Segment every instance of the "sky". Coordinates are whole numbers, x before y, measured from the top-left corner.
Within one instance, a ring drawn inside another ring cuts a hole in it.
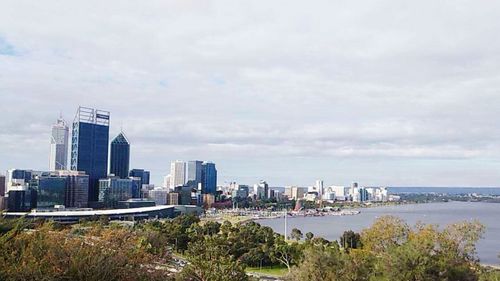
[[[249,185],[265,179],[271,186],[312,185],[316,179],[323,179],[326,185],[348,185],[353,181],[370,186],[500,186],[500,1],[455,0],[387,1],[234,1],[154,1],[46,1],[0,0],[0,172],[11,168],[48,169],[50,128],[60,114],[71,123],[79,105],[111,111],[111,137],[117,135],[122,127],[131,143],[131,167],[151,170],[153,183],[160,184],[169,170],[171,160],[205,160],[216,162],[220,184],[233,181]]]

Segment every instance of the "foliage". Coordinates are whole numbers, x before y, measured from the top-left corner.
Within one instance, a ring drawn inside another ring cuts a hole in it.
[[[361,248],[362,244],[361,239],[361,235],[351,230],[347,231],[346,230],[340,238],[340,244],[343,248],[347,250],[352,249],[357,249]]]
[[[69,228],[61,229],[50,223],[28,229],[15,227],[3,235],[0,245],[0,280],[168,280],[167,274],[163,270],[158,270],[150,266],[159,262],[164,263],[166,258],[160,259],[147,251],[148,244],[146,240],[132,232],[125,229],[91,228],[82,235],[77,235]]]

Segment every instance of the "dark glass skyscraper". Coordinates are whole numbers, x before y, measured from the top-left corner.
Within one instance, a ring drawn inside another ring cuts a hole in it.
[[[142,185],[143,184],[149,184],[150,182],[150,172],[143,169],[131,169],[129,173],[129,177],[137,177],[141,178],[141,187]]]
[[[202,193],[216,194],[217,184],[217,171],[214,163],[213,163],[206,162],[202,164]]]
[[[114,174],[116,176],[122,179],[128,178],[129,173],[130,151],[130,145],[126,137],[122,131],[117,137],[113,139],[111,143],[110,164],[110,174]]]
[[[73,123],[72,134],[71,159],[71,170],[86,172],[89,176],[89,201],[98,201],[99,178],[107,178],[108,158],[109,132],[110,112],[83,107],[79,107]]]

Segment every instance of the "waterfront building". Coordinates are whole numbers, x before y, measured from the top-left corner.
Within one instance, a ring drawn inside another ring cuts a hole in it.
[[[137,177],[141,178],[141,185],[145,185],[143,184],[149,185],[150,183],[150,172],[146,170],[142,169],[132,169],[129,173],[129,177]]]
[[[214,196],[217,192],[217,171],[214,163],[208,162],[204,162],[202,165],[202,191],[200,191],[204,194],[214,194]]]
[[[307,189],[305,188],[293,186],[292,188],[291,186],[291,198],[297,200],[304,198],[305,193],[306,195],[306,191]]]
[[[106,178],[108,169],[108,156],[109,134],[110,112],[83,107],[79,107],[76,114],[73,122],[72,135],[71,158],[71,170],[76,171],[84,171],[89,177],[89,201],[98,201],[99,193],[99,179]]]
[[[62,118],[62,116],[55,122],[57,123],[52,126],[50,146],[49,167],[49,171],[62,170],[67,170],[68,148],[69,128],[66,123]]]
[[[129,175],[130,151],[130,144],[124,133],[120,131],[120,134],[112,140],[111,144],[110,161],[110,174],[113,174],[119,178],[124,179],[128,177]]]
[[[185,183],[185,162],[177,160],[171,162],[171,172],[170,170],[171,179],[170,188],[175,188],[179,186],[183,186]]]
[[[315,185],[315,189],[317,193],[318,197],[318,198],[322,198],[322,197],[324,193],[324,185],[323,180],[316,180]]]
[[[203,165],[202,167],[203,162],[201,161],[195,160],[193,161],[188,161],[186,165],[186,178],[185,182],[187,183],[191,182],[195,184],[197,186],[202,183],[202,173]]]

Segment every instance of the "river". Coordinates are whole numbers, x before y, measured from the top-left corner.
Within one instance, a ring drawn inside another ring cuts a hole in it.
[[[419,221],[426,223],[445,225],[466,220],[478,220],[487,227],[484,237],[478,242],[477,247],[478,255],[482,264],[499,265],[500,261],[498,257],[500,253],[500,203],[448,202],[446,203],[411,204],[406,205],[365,208],[361,209],[361,214],[349,216],[300,217],[288,218],[288,233],[294,228],[298,228],[304,233],[311,232],[318,236],[323,237],[329,240],[337,240],[345,230],[353,230],[358,232],[372,224],[376,218],[385,215],[392,215],[400,217],[410,224],[414,224]],[[284,218],[280,219],[267,219],[259,220],[258,223],[272,228],[277,232],[284,233]]]

